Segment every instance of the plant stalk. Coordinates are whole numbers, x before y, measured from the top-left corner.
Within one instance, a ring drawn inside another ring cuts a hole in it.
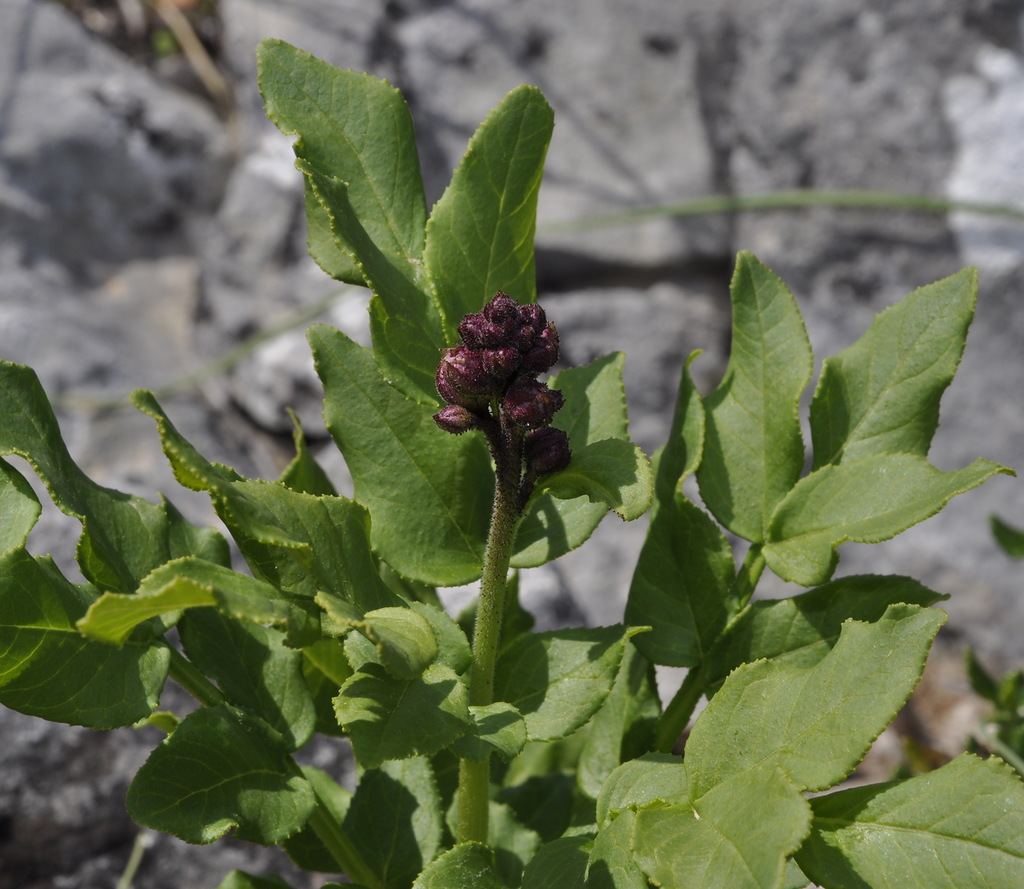
[[[706,686],[706,678],[702,667],[693,667],[686,675],[681,686],[667,706],[658,722],[655,737],[655,749],[661,753],[671,753],[677,741],[685,729]]]
[[[308,823],[335,860],[342,871],[353,881],[370,889],[383,889],[384,885],[379,877],[368,865],[359,850],[318,795],[317,804],[310,817]]]
[[[216,706],[225,702],[225,698],[218,688],[199,670],[176,649],[171,648],[171,657],[169,671],[171,677],[204,706]]]
[[[492,442],[492,452],[496,466],[494,499],[490,527],[485,552],[473,642],[473,654],[468,697],[470,706],[484,706],[493,702],[495,665],[500,644],[508,573],[515,536],[521,517],[519,482],[521,456],[518,448],[509,447],[507,443]],[[458,797],[458,841],[487,843],[490,765],[489,757],[480,762],[464,758],[460,762]]]

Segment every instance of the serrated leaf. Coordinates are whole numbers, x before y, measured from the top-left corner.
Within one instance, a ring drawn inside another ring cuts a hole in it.
[[[234,828],[237,838],[266,845],[277,844],[303,827],[316,802],[307,780],[292,769],[287,746],[279,734],[261,720],[224,705],[201,708],[190,715],[156,748],[136,775],[129,788],[126,803],[131,816],[138,824],[172,834],[190,843],[209,844]]]
[[[178,432],[150,392],[138,391],[132,396],[136,406],[156,421],[164,450],[180,483],[191,489],[209,492],[214,508],[231,532],[255,576],[284,591],[311,599],[320,591],[332,592],[363,611],[405,603],[382,582],[370,545],[370,521],[366,509],[345,497],[317,496],[295,491],[280,483],[246,479],[228,467],[209,462]]]
[[[841,791],[811,800],[814,815],[811,834],[796,856],[797,862],[813,881],[839,889],[855,889],[868,885],[877,889],[960,889],[983,886],[987,889],[1016,889],[1024,884],[1024,786],[1015,772],[998,759],[982,760],[966,754],[937,770],[908,780]]]
[[[75,626],[99,593],[87,584],[76,585],[68,581],[48,557],[33,558],[21,547],[0,557],[0,651],[4,652],[0,674],[0,703],[20,712],[58,722],[108,729],[132,724],[148,716],[157,705],[169,669],[170,651],[162,640],[134,639],[121,648],[81,637]]]
[[[879,620],[890,605],[902,603],[928,607],[948,597],[933,591],[908,577],[863,575],[848,577],[833,581],[806,593],[784,599],[756,601],[733,621],[708,654],[704,667],[709,688],[715,689],[731,671],[743,664],[761,659],[771,659],[802,667],[811,667],[826,656],[840,635],[843,622],[848,619],[869,622]]]
[[[732,591],[735,574],[735,565],[731,546],[718,527],[700,508],[691,503],[678,491],[668,500],[662,501],[653,515],[634,572],[624,617],[631,625],[649,625],[653,630],[638,637],[635,643],[641,652],[654,663],[676,666],[696,666],[705,658],[708,648],[719,636],[738,604]]]
[[[349,184],[351,205],[374,242],[387,256],[407,262],[419,259],[423,248],[426,208],[411,116],[401,93],[382,80],[369,75],[335,67],[280,40],[264,40],[257,49],[260,88],[266,104],[267,116],[286,134],[300,137],[295,148],[302,158]]]
[[[438,656],[438,644],[430,622],[417,610],[407,607],[389,607],[360,614],[355,608],[344,614],[338,607],[348,605],[341,600],[319,596],[318,600],[338,627],[346,626],[359,630],[374,647],[376,655],[373,661],[385,667],[390,675],[399,679],[411,679],[420,675]]]
[[[997,473],[1013,474],[1011,470],[980,458],[963,469],[942,473],[921,457],[909,454],[881,454],[823,467],[801,479],[779,505],[771,519],[764,556],[771,569],[783,579],[808,586],[828,581],[839,559],[834,547],[845,541],[873,543],[886,540],[940,511],[952,497],[977,487]]]
[[[588,836],[568,836],[561,837],[543,845],[527,865],[523,874],[522,889],[586,889],[586,872],[592,838]]]
[[[305,870],[327,872],[338,872],[340,866],[313,828],[307,824],[302,830],[285,840],[282,845],[291,860]],[[303,766],[300,771],[313,788],[319,803],[323,805],[334,820],[339,825],[343,822],[353,799],[353,793],[342,787],[325,772],[310,766]]]
[[[566,737],[590,719],[610,693],[622,659],[625,642],[636,631],[624,630],[620,625],[601,628],[576,628],[521,636],[502,652],[497,663],[494,698],[514,705],[525,718],[529,739],[534,740],[552,740]]]
[[[149,619],[164,615],[173,615],[182,609],[211,606],[232,618],[287,627],[290,636],[300,644],[306,644],[320,637],[319,619],[311,603],[283,593],[269,584],[219,565],[191,556],[166,563],[144,578],[136,594],[130,595],[105,593],[92,603],[87,613],[78,623],[78,629],[88,637],[118,645],[123,644],[135,627]]]
[[[750,253],[740,252],[731,286],[733,316],[731,353],[725,376],[717,388],[704,399],[706,426],[703,459],[697,473],[702,499],[718,521],[728,529],[751,542],[764,541],[772,512],[798,478],[804,461],[804,448],[798,417],[799,398],[808,384],[812,369],[812,355],[804,324],[794,298],[781,280]]]
[[[26,459],[44,482],[55,505],[66,514],[83,522],[77,555],[83,575],[100,588],[126,593],[134,590],[141,579],[155,567],[175,557],[193,554],[227,565],[230,557],[224,539],[212,529],[199,529],[184,520],[170,504],[153,504],[143,499],[95,484],[73,461],[63,441],[53,411],[33,370],[0,360],[0,415],[5,419],[0,428],[0,455],[16,454]]]
[[[596,816],[598,826],[603,829],[622,812],[631,807],[642,808],[656,801],[672,804],[682,804],[690,800],[685,768],[681,757],[668,754],[648,753],[638,758],[622,764],[611,773],[603,784],[597,800]]]
[[[570,500],[585,494],[590,501],[604,505],[627,521],[635,520],[645,513],[650,505],[653,491],[653,477],[648,460],[639,448],[622,439],[609,439],[585,446],[582,450],[573,449],[571,462],[567,468],[538,481],[537,492],[548,492],[558,499]]]
[[[413,884],[413,889],[508,889],[498,876],[494,861],[494,852],[487,846],[481,843],[462,843],[445,852],[430,864],[419,876]]]
[[[960,361],[976,301],[978,284],[976,269],[966,270],[916,291],[878,315],[866,333],[852,346],[825,360],[809,414],[814,455],[814,468],[880,454],[910,453],[925,458],[938,423],[940,398],[953,378]]]
[[[342,333],[317,324],[309,332],[318,371],[326,389],[325,420],[352,473],[356,499],[369,510],[372,520],[372,544],[383,559],[399,573],[422,582],[444,586],[470,582],[480,575],[493,491],[493,475],[485,441],[476,435],[453,436],[438,430],[429,410],[405,398],[383,380],[369,350],[359,346]]]
[[[546,153],[553,126],[553,112],[538,88],[523,85],[510,92],[477,129],[451,182],[432,211],[426,228],[425,265],[444,310],[448,343],[457,342],[456,326],[465,314],[475,312],[498,291],[504,291],[523,304],[534,302],[536,289],[533,246],[537,200]]]
[[[511,705],[501,701],[485,706],[469,706],[471,722],[465,734],[454,742],[451,749],[458,757],[481,762],[493,753],[507,761],[519,754],[527,740],[526,724],[520,713]]]
[[[598,833],[597,837],[593,840],[587,872],[586,889],[649,889],[650,884],[638,864],[631,844],[636,824],[636,814],[632,811],[625,811]]]
[[[430,755],[447,746],[464,733],[469,723],[469,714],[466,688],[451,669],[438,665],[429,666],[418,678],[405,680],[393,679],[377,664],[364,664],[341,688],[335,702],[338,721],[350,735],[357,760],[365,768],[375,768],[385,760],[407,758],[418,754]]]
[[[178,625],[183,651],[192,663],[217,684],[229,703],[261,718],[281,734],[291,751],[303,746],[313,734],[316,716],[312,697],[302,672],[303,656],[299,650],[286,647],[283,633],[255,623],[224,616],[211,608],[189,610]]]
[[[551,379],[548,384],[562,392],[566,405],[556,414],[553,425],[567,433],[574,452],[594,443],[610,439],[628,440],[628,420],[622,375],[624,362],[623,353],[614,353],[597,359],[585,366],[566,369]],[[541,565],[579,546],[586,541],[607,513],[605,503],[595,503],[586,496],[565,500],[543,493],[532,499],[518,532],[512,562],[513,567],[523,568]]]
[[[833,649],[813,667],[799,667],[783,662],[762,660],[739,667],[728,678],[695,723],[686,748],[691,794],[696,799],[718,784],[748,770],[779,766],[801,790],[823,790],[843,779],[856,766],[874,740],[898,712],[918,682],[933,638],[946,617],[942,612],[910,605],[893,605],[873,624],[847,620]]]
[[[407,889],[428,863],[435,859],[441,844],[443,825],[440,800],[430,763],[421,756],[403,760],[384,762],[380,768],[368,770],[363,773],[343,824],[343,829],[363,855],[367,864],[378,877],[380,889]]]
[[[810,826],[810,806],[794,785],[778,770],[762,767],[732,777],[702,794],[688,805],[661,806],[656,804],[640,810],[636,815],[632,838],[637,864],[659,886],[728,887],[732,889],[776,889],[783,879],[787,857],[799,847]]]

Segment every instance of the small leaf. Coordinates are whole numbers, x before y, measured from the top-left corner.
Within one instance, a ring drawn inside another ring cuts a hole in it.
[[[704,401],[706,412],[706,433],[702,463],[697,473],[702,499],[718,521],[737,535],[753,542],[764,541],[772,511],[796,481],[804,463],[804,447],[797,413],[800,397],[809,382],[812,369],[812,355],[804,324],[793,296],[777,276],[750,254],[740,253],[732,283],[733,327],[730,359],[722,382]]]
[[[601,628],[580,628],[522,635],[500,655],[497,666],[494,696],[515,706],[526,720],[528,736],[531,740],[551,740],[566,737],[590,719],[610,693],[622,659],[625,642],[636,631],[624,630],[620,625]]]
[[[822,467],[799,481],[778,507],[772,517],[764,554],[768,564],[782,579],[808,586],[828,581],[839,559],[834,548],[846,541],[873,543],[886,540],[940,511],[951,498],[976,487],[997,473],[1013,474],[1011,470],[985,460],[979,460],[960,470],[942,473],[923,458],[909,454],[882,454]]]
[[[676,666],[695,666],[704,660],[709,645],[718,638],[738,605],[731,591],[735,574],[735,565],[731,546],[718,527],[701,509],[676,492],[671,501],[662,501],[653,516],[634,572],[626,608],[626,621],[633,625],[650,625],[653,630],[638,637],[635,644],[652,663]]]
[[[846,622],[833,650],[813,667],[802,668],[778,661],[758,661],[738,667],[729,677],[694,725],[686,749],[691,795],[696,799],[730,777],[752,769],[779,766],[800,789],[821,790],[836,784],[852,771],[874,740],[898,712],[918,682],[933,637],[945,619],[943,612],[906,605],[893,605],[877,623]]]
[[[1009,525],[993,515],[990,519],[993,534],[997,542],[1006,554],[1015,559],[1024,558],[1024,530],[1019,530]]]
[[[537,200],[546,153],[553,126],[553,112],[538,88],[523,85],[510,92],[478,128],[447,189],[434,207],[426,228],[425,265],[443,306],[449,344],[456,342],[456,324],[468,313],[475,312],[498,291],[504,291],[522,304],[534,302],[536,288],[533,245]]]
[[[381,662],[391,676],[400,679],[411,679],[420,675],[437,657],[438,645],[430,624],[420,613],[409,608],[390,607],[367,612],[359,628],[375,646]]]
[[[573,449],[571,462],[566,469],[542,478],[537,485],[538,493],[547,491],[558,499],[569,500],[585,494],[592,502],[604,504],[626,521],[636,520],[647,511],[652,497],[653,477],[648,460],[639,448],[622,439],[609,439],[586,446],[581,450]]]
[[[637,812],[632,838],[638,865],[659,886],[728,887],[732,889],[776,889],[783,879],[787,857],[799,847],[810,826],[810,805],[781,771],[763,767],[736,775],[702,794],[690,804],[668,806],[652,805]]]
[[[364,664],[341,688],[335,702],[338,721],[349,733],[357,760],[365,768],[375,768],[385,760],[406,758],[419,754],[430,755],[449,745],[467,730],[469,716],[466,688],[452,670],[439,665],[430,666],[418,678],[406,680],[392,679],[382,668],[374,664]]]
[[[494,852],[487,846],[481,843],[462,843],[445,852],[430,864],[419,876],[413,884],[413,889],[507,889],[506,885],[500,880],[495,869]]]
[[[343,829],[362,854],[367,864],[378,877],[380,889],[407,889],[428,863],[434,860],[440,848],[443,828],[440,799],[430,763],[421,756],[403,760],[384,762],[380,768],[367,770],[363,774],[344,820]]]
[[[597,825],[603,829],[622,812],[631,807],[642,808],[656,801],[678,804],[688,802],[690,798],[686,774],[681,757],[666,754],[648,753],[638,758],[622,764],[611,773],[602,786],[597,802]]]
[[[298,416],[289,408],[289,413],[293,422],[293,438],[297,454],[286,467],[280,478],[280,483],[294,491],[318,496],[323,495],[336,495],[336,490],[323,468],[319,465],[309,449]]]
[[[510,704],[499,702],[484,706],[469,706],[471,722],[466,733],[454,742],[451,749],[458,757],[481,762],[494,752],[506,762],[519,754],[527,740],[526,724],[519,712]]]
[[[636,822],[636,813],[629,809],[623,812],[601,831],[593,841],[587,873],[586,889],[649,889],[650,884],[638,864],[632,845]]]
[[[939,400],[957,371],[976,302],[978,283],[975,269],[966,269],[955,275],[915,291],[877,316],[868,330],[854,345],[825,360],[809,414],[814,454],[814,468],[876,455],[906,453],[926,457],[939,419]]]
[[[430,411],[404,397],[383,380],[370,352],[339,332],[317,324],[309,332],[318,371],[326,388],[325,415],[327,426],[346,459],[353,478],[356,499],[368,509],[372,520],[372,544],[381,557],[400,574],[427,583],[445,586],[471,582],[480,575],[493,491],[493,473],[484,439],[475,435],[451,436],[436,428]]]
[[[709,686],[714,689],[735,669],[745,663],[763,659],[771,659],[802,667],[812,667],[828,654],[839,637],[844,620],[851,619],[868,622],[878,621],[890,605],[902,603],[928,607],[948,597],[937,593],[908,577],[863,575],[848,577],[833,581],[806,593],[780,600],[761,600],[753,603],[733,621],[708,654],[704,667]]]
[[[235,827],[237,838],[266,845],[277,844],[301,828],[315,805],[315,797],[306,779],[291,770],[287,747],[280,735],[264,722],[225,705],[201,708],[187,717],[175,731],[156,748],[134,778],[127,795],[128,810],[138,824],[168,833],[193,844],[209,844]]]
[[[586,872],[592,838],[585,836],[567,836],[561,837],[543,845],[527,865],[523,874],[522,889],[587,889]]]
[[[991,889],[1016,889],[1024,884],[1024,786],[1015,772],[998,759],[982,760],[966,753],[936,771],[903,781],[844,790],[811,800],[813,811],[812,832],[795,858],[809,878],[824,885],[853,889],[865,885],[885,889],[962,889],[979,885]]]
[[[690,374],[690,366],[702,352],[694,351],[688,357],[682,368],[672,423],[667,443],[655,456],[656,497],[655,512],[659,503],[671,503],[681,481],[697,470],[702,459],[705,433],[705,417],[703,403]]]

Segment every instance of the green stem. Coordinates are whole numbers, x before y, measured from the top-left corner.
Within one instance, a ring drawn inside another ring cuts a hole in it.
[[[171,647],[170,675],[173,679],[201,703],[206,706],[216,706],[225,702],[225,698],[218,688],[209,681],[206,676],[180,653],[175,649]]]
[[[752,543],[747,553],[743,563],[733,583],[731,591],[733,600],[736,604],[737,613],[743,610],[750,600],[766,564],[763,552],[763,543]]]
[[[493,702],[494,674],[500,642],[508,573],[515,536],[521,517],[519,498],[519,463],[521,459],[517,447],[492,447],[496,465],[496,481],[490,528],[485,552],[473,644],[473,661],[470,674],[469,701],[470,706],[484,706]],[[473,841],[487,843],[490,766],[489,757],[481,761],[466,759],[460,761],[458,796],[458,843]]]
[[[370,889],[384,889],[384,883],[366,862],[359,850],[320,797],[317,794],[317,804],[310,817],[308,823],[335,860],[342,871],[354,881]]]
[[[670,753],[687,725],[706,685],[706,679],[703,668],[695,667],[687,673],[679,689],[666,708],[658,722],[655,739],[656,750],[661,753]]]

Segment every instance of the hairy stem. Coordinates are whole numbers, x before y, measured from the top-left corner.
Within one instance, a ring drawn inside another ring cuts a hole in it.
[[[508,571],[516,532],[521,517],[519,498],[520,452],[507,444],[491,446],[496,465],[496,486],[489,533],[485,553],[473,643],[473,659],[470,676],[469,700],[470,706],[482,706],[492,703],[495,667],[500,642]],[[488,758],[480,762],[462,758],[460,765],[458,796],[458,842],[487,842],[490,763]]]
[[[685,729],[699,700],[703,693],[706,685],[706,678],[702,668],[696,667],[689,670],[679,689],[665,709],[657,725],[655,740],[655,749],[661,753],[671,753],[677,741]]]

